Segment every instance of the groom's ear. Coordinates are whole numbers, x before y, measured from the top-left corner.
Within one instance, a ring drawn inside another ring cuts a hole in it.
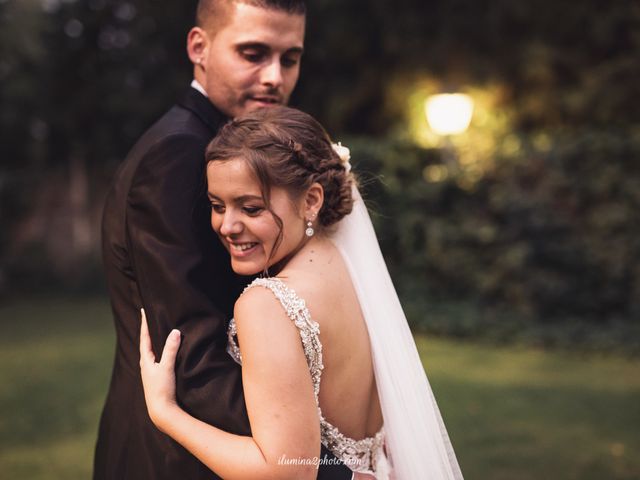
[[[187,38],[187,50],[189,58],[194,65],[204,67],[209,41],[208,33],[203,29],[196,26],[189,31]]]
[[[306,218],[314,218],[319,212],[324,202],[324,192],[323,188],[319,183],[315,182],[310,186],[305,195],[304,213]]]

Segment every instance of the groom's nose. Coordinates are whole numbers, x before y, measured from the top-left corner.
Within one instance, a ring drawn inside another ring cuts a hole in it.
[[[283,85],[282,67],[280,59],[276,57],[271,60],[271,61],[262,68],[260,80],[263,85],[267,85],[273,89],[278,89]]]

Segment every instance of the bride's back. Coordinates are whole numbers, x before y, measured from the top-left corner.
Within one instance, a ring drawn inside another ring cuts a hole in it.
[[[383,426],[374,375],[370,344],[366,326],[348,270],[339,252],[328,239],[319,239],[298,252],[278,275],[305,301],[312,317],[320,326],[320,337],[323,348],[323,361],[324,367],[320,388],[320,404],[324,417],[348,437],[359,439],[373,435]]]

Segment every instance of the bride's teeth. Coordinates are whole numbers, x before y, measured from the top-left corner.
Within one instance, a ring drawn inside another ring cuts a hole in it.
[[[232,244],[232,248],[233,248],[242,252],[243,252],[252,248],[257,244],[255,243],[248,243],[246,244]]]

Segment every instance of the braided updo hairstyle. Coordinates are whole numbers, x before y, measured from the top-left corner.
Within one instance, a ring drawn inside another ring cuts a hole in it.
[[[258,181],[265,204],[282,230],[282,222],[270,208],[270,192],[273,187],[283,188],[295,201],[316,181],[324,189],[324,202],[318,214],[319,225],[329,227],[351,212],[353,206],[352,187],[354,176],[348,172],[332,146],[332,142],[324,129],[313,117],[299,110],[282,106],[275,106],[257,110],[232,120],[225,125],[209,145],[206,151],[206,163],[241,158],[245,160]]]

